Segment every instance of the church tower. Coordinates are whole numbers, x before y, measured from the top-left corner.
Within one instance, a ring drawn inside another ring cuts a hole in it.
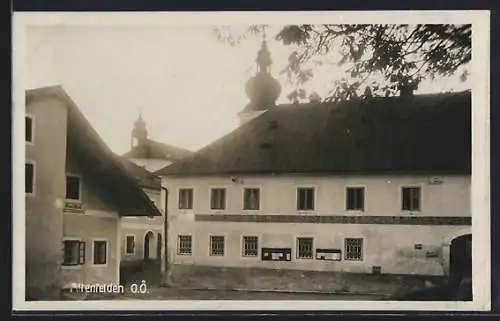
[[[139,118],[135,121],[131,136],[131,148],[132,148],[146,141],[148,137],[148,133],[146,128],[146,124],[142,117],[142,114],[139,114]]]
[[[247,81],[246,86],[246,93],[250,101],[242,111],[238,114],[241,125],[252,119],[258,116],[266,111],[276,105],[276,101],[281,93],[281,86],[277,80],[271,76],[271,70],[272,60],[265,38],[262,42],[262,46],[257,55],[256,61],[257,68],[256,75]]]

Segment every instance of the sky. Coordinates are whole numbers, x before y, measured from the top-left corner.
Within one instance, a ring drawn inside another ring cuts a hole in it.
[[[210,25],[177,26],[173,25],[147,26],[70,26],[30,26],[27,30],[27,89],[56,85],[62,85],[101,137],[115,153],[122,154],[130,149],[132,125],[140,113],[146,122],[150,139],[195,151],[233,130],[239,125],[237,114],[249,102],[245,92],[245,82],[255,74],[255,59],[262,40],[261,36],[251,37],[235,47],[218,41]],[[289,55],[294,49],[272,40],[273,30],[277,30],[277,26],[268,30],[267,42],[273,58],[273,74],[280,82],[283,88],[277,103],[287,103],[286,94],[291,90],[284,77],[277,74],[287,65]],[[315,91],[322,96],[326,94],[329,82],[342,76],[341,70],[334,66],[327,69],[316,70],[314,79],[306,85],[306,89]],[[421,84],[419,93],[466,89],[469,84],[459,82],[456,77]]]

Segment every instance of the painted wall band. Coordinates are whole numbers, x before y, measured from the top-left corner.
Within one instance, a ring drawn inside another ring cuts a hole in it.
[[[398,225],[440,225],[467,226],[471,225],[471,217],[457,217],[415,216],[329,216],[307,215],[283,215],[277,214],[273,215],[223,214],[197,214],[194,221],[217,222],[242,222],[265,223],[315,223],[338,224],[375,224]]]

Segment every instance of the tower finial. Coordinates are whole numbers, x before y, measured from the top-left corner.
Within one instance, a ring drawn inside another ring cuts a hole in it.
[[[265,38],[266,36],[264,31],[263,38],[261,48],[258,52],[256,60],[258,67],[258,72],[270,72],[270,67],[272,63],[271,55],[266,42]]]

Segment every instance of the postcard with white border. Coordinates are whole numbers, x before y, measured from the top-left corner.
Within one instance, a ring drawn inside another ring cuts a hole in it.
[[[490,309],[490,178],[489,121],[490,15],[488,11],[326,11],[318,12],[92,12],[14,12],[13,19],[13,306],[15,311],[36,310],[161,310],[168,311],[213,310],[404,311],[411,310],[482,311]]]

